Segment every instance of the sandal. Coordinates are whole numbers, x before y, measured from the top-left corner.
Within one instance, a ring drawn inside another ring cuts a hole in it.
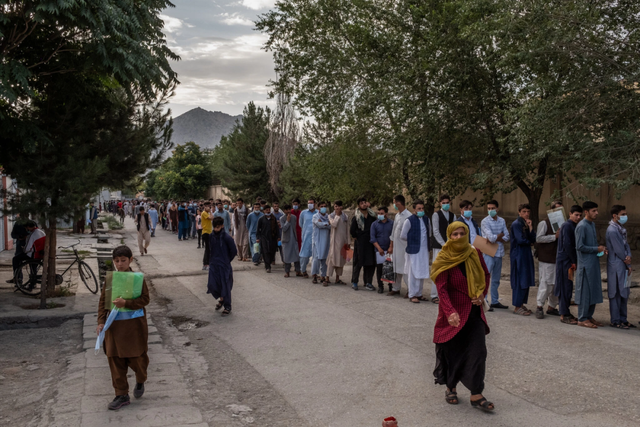
[[[601,322],[596,321],[594,318],[589,318],[591,319],[587,319],[593,324],[594,324],[594,325],[599,327],[604,326]]]
[[[421,301],[429,301],[429,299],[424,297],[425,296],[418,296],[420,297],[415,297],[417,298]]]
[[[420,303],[420,299],[418,297],[414,297],[410,299],[410,302],[415,303]]]
[[[286,272],[288,273],[285,273],[284,277],[287,278],[291,277],[290,276],[290,273]]]
[[[326,284],[331,284],[330,278],[327,276],[324,278],[324,282],[328,283]]]
[[[439,298],[437,297],[435,297],[431,299],[431,302],[435,304],[439,304]]]
[[[628,327],[629,328],[637,328],[637,327],[629,322],[623,322],[622,325],[624,325]]]
[[[447,403],[452,404],[457,404],[459,403],[457,395],[457,392],[453,391],[446,390],[445,393],[445,399]]]
[[[566,324],[575,325],[577,324],[577,320],[572,317],[567,316],[563,316],[562,318],[561,316],[561,322]]]
[[[611,323],[610,326],[613,327],[620,329],[629,329],[629,327],[623,324],[619,323]]]
[[[524,304],[521,308],[522,308],[527,312],[530,314],[532,314],[532,311],[528,309]]]
[[[335,284],[341,285],[345,285],[346,283],[339,279],[337,280],[336,280]]]
[[[303,274],[300,272],[296,272],[296,277],[303,277]]]
[[[522,307],[518,307],[514,312],[514,314],[516,314],[524,316],[530,316],[531,314],[531,312],[527,310]]]
[[[486,412],[492,412],[495,408],[492,402],[487,401],[487,399],[483,397],[480,399],[475,401],[471,400],[470,402],[472,407],[482,410]]]
[[[218,301],[218,302],[216,306],[215,305],[215,310],[217,311],[221,309],[223,306],[223,301],[219,300]]]
[[[313,284],[317,284],[318,282],[317,275],[313,275],[313,279],[312,282]]]
[[[231,310],[229,309],[225,309],[224,311],[223,309],[222,316],[227,316],[231,314]]]
[[[594,329],[598,328],[597,326],[592,323],[588,320],[587,321],[581,322],[579,321],[577,324],[580,326]]]
[[[305,278],[309,278],[309,276],[306,272],[304,273],[303,273],[302,277]]]

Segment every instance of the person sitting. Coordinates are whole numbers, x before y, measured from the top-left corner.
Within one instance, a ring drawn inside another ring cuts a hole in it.
[[[45,233],[37,227],[37,222],[30,220],[25,224],[25,227],[30,234],[28,236],[26,242],[25,247],[23,252],[13,257],[12,261],[12,265],[14,273],[14,277],[21,263],[27,260],[34,259],[44,259],[44,245],[46,237]],[[13,279],[7,282],[10,283],[14,283]]]

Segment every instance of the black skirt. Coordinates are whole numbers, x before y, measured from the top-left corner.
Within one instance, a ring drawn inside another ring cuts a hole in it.
[[[487,354],[485,336],[485,325],[481,316],[482,307],[473,305],[468,320],[461,330],[450,341],[436,345],[436,366],[434,371],[435,383],[445,385],[451,390],[460,382],[471,391],[471,394],[479,394],[483,393]]]

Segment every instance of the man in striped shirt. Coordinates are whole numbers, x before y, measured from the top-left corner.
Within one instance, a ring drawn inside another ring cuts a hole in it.
[[[509,242],[509,232],[505,220],[497,215],[499,205],[496,200],[492,200],[487,203],[488,216],[481,221],[481,225],[482,235],[491,243],[498,243],[498,249],[494,257],[483,254],[486,265],[491,277],[490,293],[491,299],[490,312],[495,308],[507,309],[509,307],[499,302],[499,297],[498,288],[500,284],[500,280],[502,267],[502,259],[505,253],[503,242]]]

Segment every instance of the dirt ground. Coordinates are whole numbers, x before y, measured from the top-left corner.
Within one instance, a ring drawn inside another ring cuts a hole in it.
[[[67,365],[66,357],[82,352],[82,320],[67,320],[59,326],[25,329],[0,330],[0,385],[2,389],[2,397],[0,401],[0,426],[33,426],[38,425],[46,404],[54,398],[57,391],[56,384],[64,373]]]

